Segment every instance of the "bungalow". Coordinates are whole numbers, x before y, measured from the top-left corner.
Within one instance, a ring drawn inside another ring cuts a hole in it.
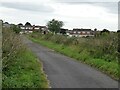
[[[90,29],[82,29],[84,28],[79,29],[75,28],[77,29],[69,30],[67,31],[67,35],[71,37],[73,36],[76,37],[81,37],[94,36],[94,31],[93,31]]]

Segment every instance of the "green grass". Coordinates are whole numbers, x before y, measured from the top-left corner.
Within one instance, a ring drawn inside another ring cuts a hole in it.
[[[42,64],[34,54],[31,50],[30,50],[24,45],[23,45],[20,37],[19,34],[14,33],[12,29],[10,28],[8,28],[4,27],[2,33],[3,33],[2,48],[2,88],[49,88],[49,86],[47,78],[45,74],[42,69]]]
[[[91,57],[89,52],[85,49],[84,48],[81,52],[77,52],[77,50],[75,50],[72,46],[68,45],[69,46],[62,44],[58,44],[49,40],[50,41],[44,40],[40,38],[29,37],[29,39],[30,39],[34,42],[38,43],[52,49],[56,50],[56,51],[68,56],[73,58],[79,61],[83,61],[82,62],[92,66],[92,67],[96,67],[94,68],[98,69],[103,72],[107,74],[113,78],[117,80],[119,79],[118,72],[119,68],[118,67],[118,63],[113,60],[114,61],[109,62],[103,59],[99,58],[95,58]]]
[[[12,65],[8,67],[6,71],[4,71],[3,78],[3,82],[2,84],[3,88],[9,88],[7,87],[12,88],[47,88],[49,87],[47,79],[44,73],[41,68],[42,68],[42,64],[40,62],[36,57],[30,50],[26,49],[26,50],[20,52],[17,57],[14,63],[12,63]]]

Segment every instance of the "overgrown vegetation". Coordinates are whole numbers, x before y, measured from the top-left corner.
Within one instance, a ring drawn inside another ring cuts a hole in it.
[[[115,79],[119,80],[118,79],[118,69],[119,71],[118,62],[118,54],[119,54],[117,50],[118,43],[117,40],[117,33],[112,33],[113,32],[109,33],[101,33],[103,34],[96,37],[78,38],[72,37],[72,38],[60,35],[51,35],[53,34],[41,35],[40,33],[36,33],[30,34],[30,39],[35,42],[39,43],[55,50],[61,53],[71,57],[88,64],[99,69],[100,70],[106,73]]]
[[[17,34],[19,34],[21,30],[19,26],[15,25],[12,25],[11,27],[11,31],[12,29],[14,33],[15,32]]]
[[[3,51],[2,58],[2,64],[3,62],[2,69],[2,87],[5,88],[48,88],[48,82],[44,73],[41,68],[42,68],[42,65],[33,53],[23,45],[20,39],[20,36],[15,33],[9,28],[3,28],[3,40],[2,45],[3,43],[2,50]]]

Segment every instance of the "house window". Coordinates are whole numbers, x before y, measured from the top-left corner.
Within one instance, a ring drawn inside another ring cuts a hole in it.
[[[81,33],[86,33],[84,31]]]
[[[40,28],[43,30],[44,30],[44,28]]]
[[[35,29],[40,29],[37,27],[35,27]]]
[[[90,34],[90,32],[87,32],[87,34]]]
[[[21,29],[25,29],[25,27],[21,27]]]

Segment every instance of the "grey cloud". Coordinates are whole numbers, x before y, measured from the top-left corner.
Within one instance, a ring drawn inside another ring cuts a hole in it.
[[[77,4],[78,5],[85,4],[89,4],[95,6],[103,7],[103,8],[107,9],[108,12],[111,13],[117,14],[118,12],[118,1],[120,0],[53,0],[54,2],[59,3],[63,3],[72,5]]]
[[[44,4],[39,3],[41,4],[37,3],[39,4],[37,4],[25,2],[3,2],[1,3],[2,7],[4,7],[11,8],[21,10],[31,11],[44,12],[54,12],[54,9],[51,7]]]
[[[52,0],[52,1],[57,2],[61,3],[59,2],[64,3],[73,3],[86,2],[119,2],[119,0]]]
[[[116,2],[103,2],[99,3],[90,3],[95,6],[99,6],[107,9],[109,13],[119,14],[118,13],[118,3]]]

